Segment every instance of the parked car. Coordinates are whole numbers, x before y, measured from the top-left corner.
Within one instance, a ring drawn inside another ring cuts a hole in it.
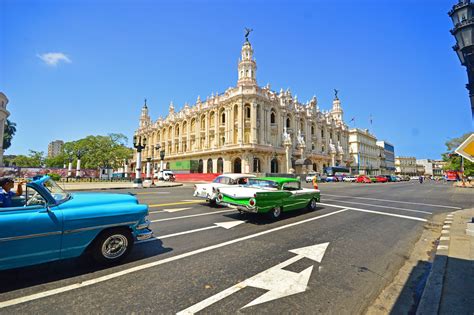
[[[104,264],[116,263],[123,259],[130,253],[135,240],[144,240],[152,237],[152,232],[149,228],[148,213],[148,205],[140,204],[133,195],[127,194],[83,193],[70,193],[65,191],[48,176],[40,179],[27,183],[25,193],[16,203],[14,207],[0,208],[0,270],[20,267],[79,256],[87,252],[99,263]]]
[[[376,182],[384,183],[388,182],[388,180],[386,176],[382,175],[379,175],[374,178],[376,178]]]
[[[170,181],[174,181],[175,179],[175,174],[170,170],[162,170],[158,172],[155,178],[159,179],[157,180]]]
[[[327,175],[325,179],[325,182],[337,182],[338,180],[336,176],[333,176]]]
[[[347,176],[343,178],[343,181],[346,182],[356,182],[357,180],[358,179],[354,176]]]
[[[316,177],[317,181],[320,182],[321,180],[321,179],[318,174],[319,173],[314,172],[310,172],[306,175],[305,182],[308,183],[312,182],[315,177]]]
[[[292,178],[266,177],[268,178],[250,178],[247,185],[238,187],[218,188],[218,196],[217,203],[236,209],[240,212],[262,213],[267,214],[273,219],[278,219],[282,212],[290,211],[307,207],[311,210],[316,210],[316,202],[320,202],[320,191],[315,189],[310,189],[302,188],[299,180]]]
[[[214,179],[212,183],[202,184],[198,184],[194,185],[194,196],[197,197],[204,198],[212,205],[216,204],[217,194],[217,189],[231,186],[242,185],[246,184],[249,178],[254,178],[256,175],[248,174],[242,174],[224,174],[219,176]]]
[[[371,179],[368,176],[364,175],[359,175],[357,178],[356,182],[359,183],[372,183]]]

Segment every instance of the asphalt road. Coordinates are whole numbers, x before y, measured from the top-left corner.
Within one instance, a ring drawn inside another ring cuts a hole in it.
[[[281,220],[273,222],[257,215],[241,215],[232,209],[209,206],[192,196],[192,184],[174,188],[133,190],[141,202],[149,205],[151,225],[157,240],[136,244],[132,253],[122,265],[106,268],[96,268],[87,257],[0,272],[0,314],[75,313],[176,313],[181,311],[211,313],[331,313],[336,314],[361,313],[400,268],[432,215],[474,206],[472,190],[455,189],[443,183],[408,182],[380,184],[327,183],[320,185],[322,199],[316,211],[310,212],[303,210],[285,214]],[[233,227],[215,224],[235,222]],[[124,189],[116,193],[127,193]]]

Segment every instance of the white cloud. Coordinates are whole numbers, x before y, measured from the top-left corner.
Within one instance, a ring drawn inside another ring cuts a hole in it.
[[[38,54],[37,56],[48,65],[51,66],[56,66],[60,61],[64,62],[69,63],[73,62],[64,53],[56,52],[49,52],[51,53]]]

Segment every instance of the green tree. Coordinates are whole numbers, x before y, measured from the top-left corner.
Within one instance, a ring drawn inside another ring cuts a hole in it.
[[[11,160],[11,164],[14,165],[21,167],[40,167],[44,165],[44,152],[40,151],[29,150],[29,155],[27,156],[23,155],[19,155],[15,157],[15,158]]]
[[[452,170],[461,171],[461,156],[454,153],[455,149],[470,136],[470,133],[467,133],[462,136],[457,138],[453,138],[449,140],[445,143],[447,148],[447,152],[442,155],[443,161],[447,162],[443,169],[446,170]],[[474,163],[473,163],[466,159],[464,159],[464,174],[467,176],[474,176]]]
[[[12,122],[8,119],[7,119],[5,123],[4,129],[3,144],[3,150],[7,150],[11,145],[11,142],[16,132],[16,123]]]
[[[77,162],[77,152],[82,151],[81,162],[81,168],[86,168],[95,169],[101,167],[119,168],[123,163],[123,159],[130,159],[133,155],[133,149],[126,147],[127,137],[122,134],[110,134],[106,136],[99,135],[95,136],[91,135],[79,140],[65,143],[63,147],[64,154],[56,161],[52,159],[47,161],[48,163],[55,164],[61,164],[70,158]]]

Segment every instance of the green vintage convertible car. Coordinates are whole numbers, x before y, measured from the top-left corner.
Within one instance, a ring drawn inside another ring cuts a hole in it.
[[[282,212],[290,211],[307,207],[309,210],[316,210],[316,202],[320,201],[320,190],[301,188],[300,180],[292,178],[266,177],[264,178],[249,178],[248,183],[237,187],[221,188],[218,190],[217,203],[223,205],[236,209],[240,212],[263,213],[267,214],[273,219],[278,219]]]

